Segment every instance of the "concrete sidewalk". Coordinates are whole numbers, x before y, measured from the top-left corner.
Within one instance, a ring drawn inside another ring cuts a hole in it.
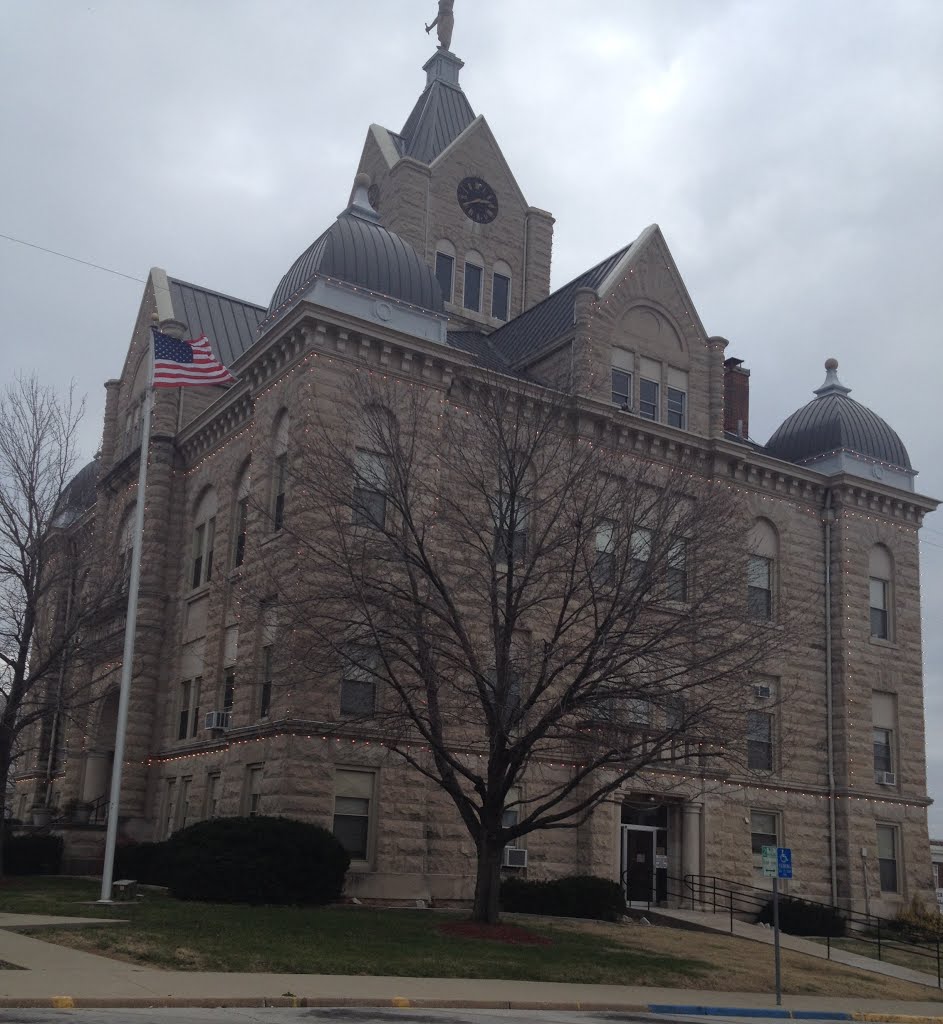
[[[122,962],[54,945],[7,929],[76,921],[27,915],[1,915],[0,920],[0,960],[24,969],[0,970],[0,1007],[273,1006],[357,1006],[645,1011],[658,1006],[695,1008],[724,1007],[768,1011],[776,1006],[770,994],[716,992],[624,986],[494,980],[164,971]],[[784,995],[784,1009],[835,1014],[877,1015],[883,1020],[897,1015],[943,1023],[943,1002],[908,1002]]]

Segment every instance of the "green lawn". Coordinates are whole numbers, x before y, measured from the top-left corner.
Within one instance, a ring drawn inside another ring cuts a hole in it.
[[[230,971],[489,978],[629,984],[670,985],[706,976],[712,965],[706,961],[630,948],[608,935],[582,933],[564,925],[527,923],[529,929],[553,940],[551,945],[533,946],[442,935],[438,927],[448,921],[462,920],[464,915],[412,910],[378,910],[359,907],[310,909],[179,902],[150,889],[139,903],[102,907],[82,904],[97,898],[98,888],[94,883],[62,878],[14,878],[0,881],[0,911],[129,918],[129,925],[42,933],[43,938],[111,956],[174,969]]]

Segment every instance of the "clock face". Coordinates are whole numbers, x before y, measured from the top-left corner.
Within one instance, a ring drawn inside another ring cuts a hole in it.
[[[466,177],[457,186],[457,196],[460,207],[469,218],[479,224],[484,224],[492,222],[498,214],[498,199],[492,187],[480,177]]]

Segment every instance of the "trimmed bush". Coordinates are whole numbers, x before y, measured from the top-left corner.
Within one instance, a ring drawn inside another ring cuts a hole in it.
[[[167,873],[165,865],[167,846],[167,842],[144,842],[140,843],[127,843],[116,847],[113,877],[117,880],[122,879],[132,879],[146,884],[159,885],[167,885]]]
[[[501,906],[504,911],[552,916],[577,917],[611,921],[619,921],[625,912],[625,900],[622,888],[617,882],[594,876],[570,876],[550,881],[528,881],[511,877],[502,881],[500,895]]]
[[[799,936],[842,937],[846,930],[846,921],[838,909],[827,905],[811,903],[797,898],[780,896],[779,905],[779,915],[780,927],[783,932]],[[758,915],[758,923],[773,924],[773,902],[771,898]]]
[[[939,939],[943,939],[943,916],[934,903],[929,908],[914,897],[908,907],[900,911],[895,919],[889,924],[906,941],[921,943],[934,943]]]
[[[58,874],[61,867],[64,844],[61,836],[48,835],[30,835],[12,836],[7,832],[4,839],[3,857],[4,871],[6,875],[25,875]]]
[[[167,842],[159,858],[171,893],[178,899],[257,904],[325,904],[340,898],[349,861],[348,853],[332,833],[318,826],[285,818],[260,816],[247,818],[222,818],[201,822],[176,832]]]

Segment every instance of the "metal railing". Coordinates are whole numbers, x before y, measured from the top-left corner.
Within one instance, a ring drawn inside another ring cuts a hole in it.
[[[827,927],[824,935],[805,935],[791,930],[789,934],[825,942],[828,960],[836,941],[862,945],[866,951],[859,955],[929,973],[935,968],[938,989],[943,987],[943,960],[940,935],[924,941],[908,937],[898,922],[874,915],[835,907],[831,904],[802,897],[786,896],[780,899],[791,904],[802,904],[823,914],[839,918],[844,935],[832,935]],[[646,899],[630,901],[636,905],[644,903],[648,909],[657,908],[662,894],[684,907],[708,909],[728,916],[730,933],[734,934],[736,917],[755,921],[773,897],[769,890],[725,878],[690,874],[680,878],[663,874],[659,880],[653,871]],[[631,873],[626,869],[622,876],[623,889],[629,902]],[[916,958],[917,964],[900,964],[898,960]],[[859,952],[849,948],[846,952]]]

